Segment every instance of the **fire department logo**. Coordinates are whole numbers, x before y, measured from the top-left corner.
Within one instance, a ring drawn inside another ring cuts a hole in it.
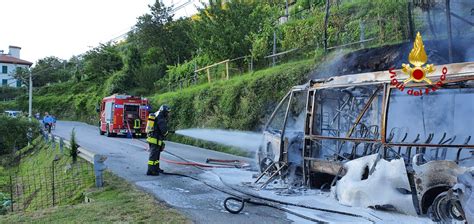
[[[418,32],[415,40],[413,48],[409,55],[409,60],[410,64],[402,64],[402,70],[404,73],[409,75],[409,78],[404,81],[405,84],[411,81],[418,82],[427,82],[428,84],[432,84],[431,80],[426,77],[426,75],[434,72],[435,70],[433,64],[429,64],[424,67],[423,66],[427,61],[427,56],[421,36],[419,32]],[[412,69],[411,65],[415,66]]]
[[[419,88],[407,88],[406,93],[410,95],[416,96],[420,96],[428,94],[435,91],[443,86],[448,71],[446,67],[443,67],[441,76],[437,82],[433,82],[426,76],[436,71],[433,64],[427,64],[428,58],[424,46],[421,35],[418,31],[413,47],[409,55],[409,60],[410,64],[402,64],[402,72],[410,76],[406,80],[402,81],[397,80],[397,75],[393,67],[389,70],[391,81],[391,85],[403,92],[405,92],[405,88],[407,83],[414,82],[418,83],[425,82],[430,85],[423,89]]]

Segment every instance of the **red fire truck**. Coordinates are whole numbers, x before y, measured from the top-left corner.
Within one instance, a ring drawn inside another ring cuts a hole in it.
[[[148,99],[135,96],[114,94],[114,95],[103,98],[100,107],[100,115],[99,130],[101,135],[111,136],[115,136],[118,134],[127,134],[146,137],[146,123],[150,108]]]

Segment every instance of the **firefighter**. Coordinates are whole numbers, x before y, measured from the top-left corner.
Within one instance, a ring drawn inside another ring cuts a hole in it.
[[[160,154],[164,149],[165,145],[164,141],[166,136],[170,133],[174,133],[174,131],[168,131],[167,126],[167,121],[170,109],[167,105],[162,105],[159,109],[155,114],[150,114],[148,118],[147,127],[147,141],[149,144],[150,153],[148,163],[148,168],[147,175],[157,176],[164,171],[160,169]]]

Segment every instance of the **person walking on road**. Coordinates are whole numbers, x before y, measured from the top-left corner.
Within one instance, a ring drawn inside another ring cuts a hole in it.
[[[174,133],[174,131],[168,131],[167,124],[167,120],[169,115],[170,109],[167,105],[162,105],[156,113],[149,115],[147,125],[147,141],[149,145],[150,154],[149,155],[147,175],[157,176],[164,171],[160,169],[160,153],[164,150],[165,146],[164,140],[169,133]]]

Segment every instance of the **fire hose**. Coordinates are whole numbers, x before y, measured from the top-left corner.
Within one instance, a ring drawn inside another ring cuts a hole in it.
[[[229,185],[224,182],[220,176],[216,175],[224,185],[234,191],[238,192],[238,194],[227,191],[209,184],[197,178],[188,175],[182,174],[168,173],[164,173],[164,174],[180,176],[189,178],[200,182],[214,189],[227,194],[232,195],[224,200],[224,208],[229,212],[233,214],[237,214],[242,211],[246,203],[274,208],[292,214],[301,218],[315,222],[322,223],[326,223],[325,221],[319,220],[299,214],[289,209],[278,206],[278,204],[282,205],[291,206],[332,213],[335,213],[343,215],[365,219],[375,224],[375,221],[370,218],[364,216],[346,212],[332,210],[328,209],[320,208],[292,203],[288,202],[280,201],[273,199],[262,197],[257,195],[244,192]],[[236,201],[242,204],[236,210],[229,208],[231,207],[227,204],[232,201]],[[182,160],[189,161],[188,160],[173,153],[166,151],[165,152]],[[202,166],[196,166],[197,168],[202,169]],[[247,197],[242,196],[246,195]]]
[[[245,203],[249,203],[255,205],[269,207],[280,210],[299,217],[313,222],[322,223],[327,223],[327,222],[303,215],[286,208],[278,206],[279,205],[293,206],[307,209],[320,211],[339,214],[353,217],[362,218],[374,223],[376,222],[370,218],[364,216],[351,213],[303,205],[267,198],[245,192],[228,185],[223,181],[221,177],[215,174],[225,186],[238,193],[231,192],[207,183],[204,181],[192,176],[184,174],[164,172],[163,174],[166,175],[177,176],[189,178],[202,183],[211,188],[231,196],[224,199],[224,208],[229,212],[233,214],[237,214],[241,212],[245,206]],[[175,157],[184,161],[184,162],[169,160],[162,158],[163,161],[178,165],[187,165],[194,166],[199,169],[210,168],[235,168],[235,166],[219,166],[203,164],[191,161],[168,151],[163,151],[163,152]],[[233,201],[240,203],[237,209],[232,209],[228,204]],[[222,162],[228,160],[216,160]],[[146,146],[144,150],[148,150]],[[209,162],[210,158],[206,161]]]

